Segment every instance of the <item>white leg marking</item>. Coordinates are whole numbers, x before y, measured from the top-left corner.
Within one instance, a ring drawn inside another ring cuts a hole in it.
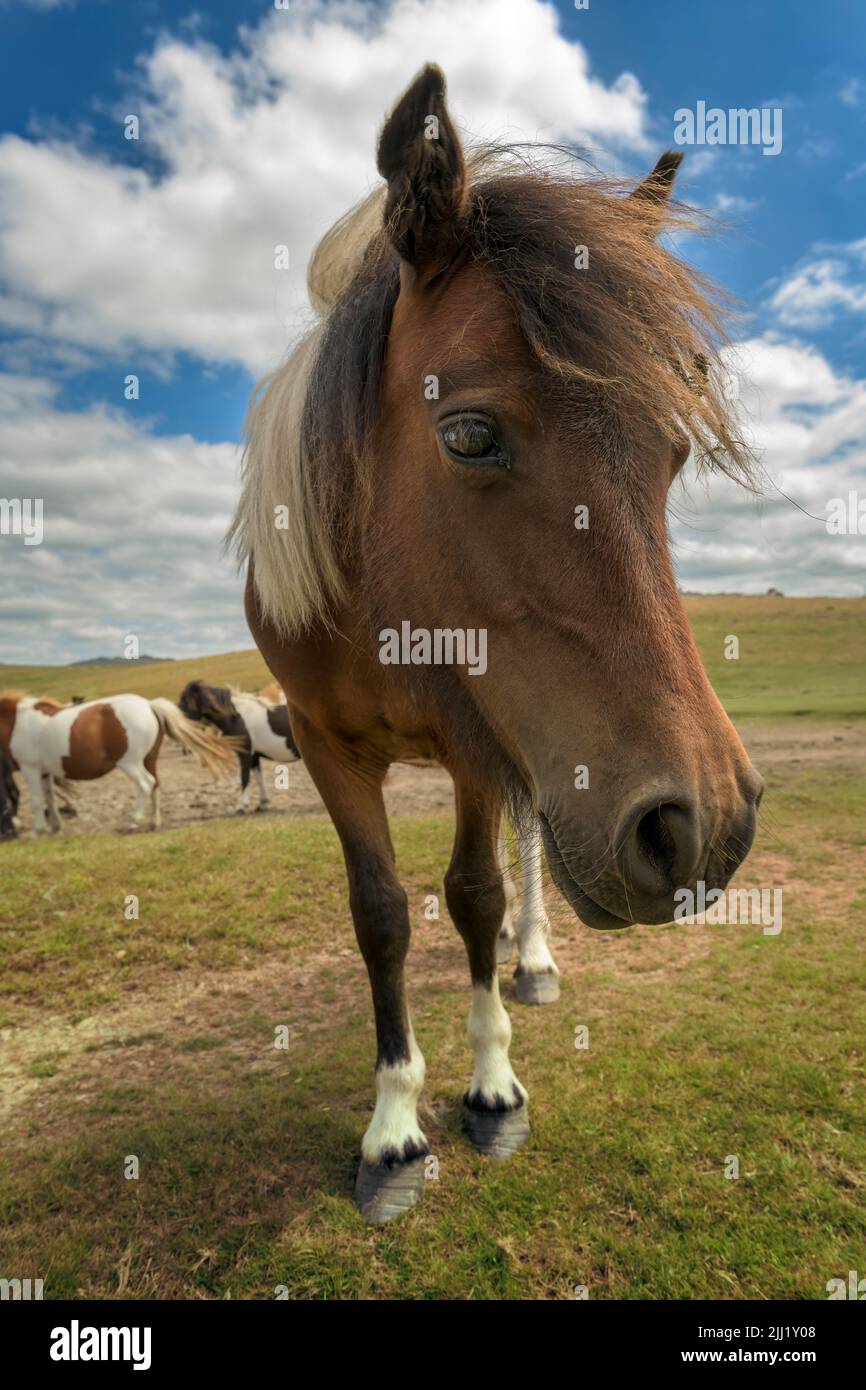
[[[521,908],[516,920],[516,932],[519,944],[519,972],[560,974],[548,946],[550,926],[544,904],[542,884],[542,853],[540,832],[536,829],[518,837],[523,879],[523,896]]]
[[[160,787],[155,783],[153,789],[151,796],[152,814],[152,830],[158,830],[161,826]]]
[[[46,833],[46,823],[44,797],[44,785],[41,772],[31,767],[22,769],[31,800],[34,829],[36,836]]]
[[[137,794],[131,815],[131,828],[135,829],[139,827],[144,817],[148,804],[151,800],[153,790],[156,784],[154,779],[141,763],[127,764],[120,762],[118,766],[135,786]]]
[[[267,805],[269,800],[267,794],[261,763],[255,768],[255,773],[258,781],[260,792],[260,805]]]
[[[508,845],[505,833],[504,825],[500,823],[498,842],[498,858],[502,874],[503,887],[506,899],[506,904],[499,936],[510,941],[514,939],[515,933],[513,918],[517,895],[517,890],[510,874]]]
[[[368,1162],[374,1164],[404,1153],[407,1146],[425,1152],[428,1144],[418,1122],[416,1107],[425,1077],[425,1062],[410,1027],[410,1061],[378,1068],[376,1074],[377,1101],[371,1121],[362,1141],[362,1156]]]
[[[475,1068],[469,1088],[469,1104],[482,1100],[492,1105],[504,1102],[507,1107],[515,1107],[527,1099],[527,1092],[515,1076],[509,1060],[509,1049],[512,1031],[509,1017],[500,1000],[498,980],[495,975],[490,986],[476,985],[473,989],[473,998],[469,1016],[468,1033],[475,1060]]]

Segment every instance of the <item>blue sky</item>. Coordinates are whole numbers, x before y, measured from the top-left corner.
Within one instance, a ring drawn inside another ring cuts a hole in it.
[[[380,4],[296,0],[287,14],[251,0],[214,0],[201,10],[170,0],[117,4],[102,0],[0,0],[0,398],[6,403],[0,496],[45,496],[46,542],[28,550],[0,536],[17,581],[0,602],[0,660],[63,660],[114,650],[128,631],[140,632],[142,648],[175,655],[247,644],[235,575],[217,547],[234,496],[237,442],[251,384],[299,333],[306,318],[302,267],[331,220],[373,185],[375,129],[421,59],[439,60],[449,77],[453,111],[467,133],[512,133],[587,142],[605,166],[638,175],[673,141],[675,111],[696,106],[782,108],[783,146],[777,157],[738,145],[688,150],[677,192],[729,221],[726,236],[682,248],[742,300],[743,390],[772,483],[820,519],[830,498],[864,482],[866,413],[866,9],[840,0],[670,4],[637,0],[591,0],[587,12],[536,0],[394,0]],[[863,537],[833,537],[775,494],[748,509],[722,485],[715,495],[694,494],[674,508],[677,561],[685,588],[863,594]],[[266,259],[277,240],[290,245],[292,274],[280,280]],[[142,139],[125,141],[121,121],[129,111],[141,115]],[[141,378],[141,400],[123,402],[122,380],[131,371]]]

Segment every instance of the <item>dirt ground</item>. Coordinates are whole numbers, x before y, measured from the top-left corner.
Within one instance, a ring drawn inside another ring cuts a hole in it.
[[[192,755],[185,756],[178,746],[170,743],[164,744],[158,766],[161,788],[162,827],[167,830],[196,821],[233,816],[240,803],[240,775],[233,771],[213,780]],[[98,781],[77,783],[73,788],[72,798],[76,816],[62,815],[63,834],[87,834],[109,830],[126,831],[136,792],[124,774],[114,771]],[[423,814],[446,810],[453,805],[451,777],[440,767],[395,766],[391,771],[386,791],[391,814]],[[274,788],[275,764],[262,762],[270,804],[267,815],[325,815],[325,807],[302,762],[289,765],[287,790]],[[20,832],[32,832],[32,818],[27,790],[21,777]],[[259,788],[254,776],[250,782],[250,814],[258,814]]]
[[[866,765],[866,723],[829,723],[792,721],[745,724],[741,731],[753,761],[771,786],[786,786],[802,777],[815,776],[828,777],[856,765]],[[169,829],[199,820],[232,816],[237,811],[240,793],[239,775],[229,773],[214,782],[193,756],[185,756],[176,745],[164,745],[159,764],[163,827]],[[63,833],[72,835],[126,829],[136,793],[124,775],[116,771],[97,781],[74,785],[75,817],[63,815]],[[450,810],[454,806],[451,779],[442,768],[394,765],[389,775],[385,798],[392,815],[433,814]],[[290,765],[287,790],[274,789],[274,764],[263,763],[273,815],[320,815],[326,811],[302,762]],[[33,830],[27,789],[22,786],[20,828],[23,834]],[[253,778],[250,788],[251,815],[259,801],[258,785]]]

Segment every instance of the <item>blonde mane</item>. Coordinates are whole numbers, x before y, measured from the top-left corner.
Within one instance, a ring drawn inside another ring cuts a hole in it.
[[[255,583],[263,612],[284,636],[295,635],[309,628],[345,596],[344,584],[331,533],[314,496],[303,450],[301,424],[308,387],[323,335],[324,318],[344,294],[357,273],[370,240],[381,230],[386,192],[384,184],[342,217],[324,236],[313,253],[307,275],[308,293],[318,319],[281,366],[261,379],[255,386],[246,418],[241,497],[227,537],[241,564],[255,556]]]

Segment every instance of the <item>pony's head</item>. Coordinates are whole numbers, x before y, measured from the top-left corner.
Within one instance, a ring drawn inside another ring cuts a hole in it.
[[[495,779],[539,813],[556,882],[584,921],[600,928],[671,919],[676,888],[724,885],[752,843],[761,783],[705,675],[680,599],[670,557],[666,510],[670,487],[692,450],[708,465],[748,478],[748,458],[731,416],[718,355],[724,339],[720,311],[705,282],[658,240],[665,228],[693,228],[695,217],[668,199],[681,156],[667,153],[637,188],[586,174],[578,179],[515,152],[485,152],[467,162],[446,107],[442,74],[429,66],[417,78],[386,121],[377,152],[385,187],[326,237],[310,269],[313,299],[328,314],[252,408],[244,492],[234,529],[242,554],[254,554],[257,601],[263,617],[286,637],[332,623],[363,593],[372,642],[385,628],[486,633],[486,671],[437,664],[398,669],[454,754],[482,780]],[[278,504],[288,512],[288,533],[273,526]]]
[[[226,688],[214,687],[195,679],[186,685],[179,698],[178,705],[184,715],[191,720],[208,722],[225,733],[231,733],[237,718],[237,712],[233,704],[230,691]]]

